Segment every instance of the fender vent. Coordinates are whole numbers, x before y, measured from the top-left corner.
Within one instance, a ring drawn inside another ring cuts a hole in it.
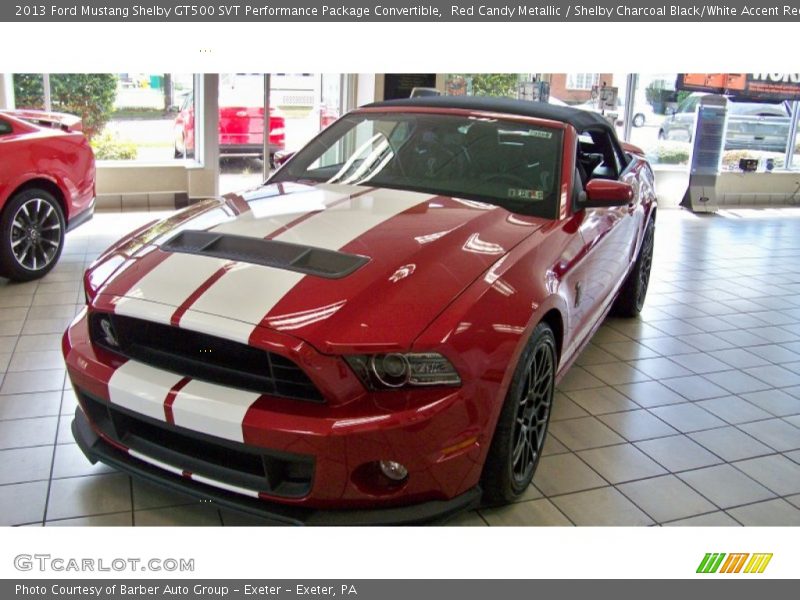
[[[331,279],[342,278],[352,273],[369,261],[367,257],[285,242],[203,231],[184,230],[180,232],[165,242],[160,248],[165,251],[187,253],[226,259],[294,271]]]

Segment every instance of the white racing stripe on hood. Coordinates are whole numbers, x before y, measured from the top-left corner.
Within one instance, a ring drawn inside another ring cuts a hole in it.
[[[216,319],[207,319],[208,315],[223,315],[237,322],[228,324],[222,336],[247,344],[254,325],[259,323],[269,310],[276,304],[305,276],[301,273],[252,264],[238,264],[225,274],[187,310],[181,318],[180,325],[186,328],[195,328],[208,333]]]
[[[245,415],[252,404],[261,396],[257,393],[245,391],[196,380],[192,380],[178,392],[172,405],[172,411],[175,425],[229,440],[244,442],[242,426]]]
[[[222,259],[201,256],[184,253],[173,253],[141,279],[121,298],[115,303],[115,313],[128,316],[141,318],[169,325],[171,316],[184,301],[213,274],[229,261]]]
[[[316,215],[275,237],[276,240],[332,250],[337,250],[348,244],[376,226],[405,211],[432,198],[430,194],[407,192],[398,192],[384,189],[358,196],[351,201],[325,211]]]
[[[114,371],[108,383],[109,397],[111,403],[128,409],[160,421],[166,421],[164,402],[171,389],[182,380],[184,376],[157,369],[132,360],[125,363]]]
[[[365,188],[361,187],[328,185],[324,184],[302,192],[270,197],[263,201],[253,200],[250,204],[251,210],[231,220],[210,229],[211,232],[258,238],[264,238],[306,214],[324,210],[327,206],[347,198],[351,195],[362,192]]]
[[[305,276],[301,273],[251,264],[238,264],[215,283],[188,309],[181,319],[180,326],[209,333],[223,325],[229,326],[224,331],[224,337],[247,343],[253,330],[277,303]],[[314,247],[337,250],[356,239],[374,227],[404,211],[430,199],[430,194],[402,193],[384,190],[373,193],[369,193],[313,216],[275,238],[277,240],[302,244]],[[224,316],[241,323],[220,323],[218,318],[210,315]]]

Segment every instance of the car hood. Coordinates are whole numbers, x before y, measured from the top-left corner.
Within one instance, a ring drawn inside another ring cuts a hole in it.
[[[264,328],[281,331],[307,341],[325,353],[407,347],[454,298],[512,248],[544,224],[545,220],[517,215],[495,206],[470,200],[389,189],[339,185],[270,184],[243,194],[229,195],[218,201],[206,201],[155,225],[107,253],[86,277],[103,302],[112,304],[117,313],[175,325],[246,342]]]

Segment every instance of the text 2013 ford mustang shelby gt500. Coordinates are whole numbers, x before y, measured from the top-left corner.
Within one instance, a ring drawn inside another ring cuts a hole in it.
[[[608,123],[594,113],[534,103],[492,99],[433,97],[373,104],[351,112],[321,133],[257,189],[203,202],[131,234],[101,256],[85,274],[87,306],[66,332],[63,346],[70,377],[80,402],[72,430],[89,458],[217,502],[285,521],[315,523],[412,523],[446,515],[479,502],[508,502],[524,492],[532,479],[545,439],[555,384],[611,309],[634,316],[644,303],[652,256],[656,206],[652,171],[637,148],[620,143]]]

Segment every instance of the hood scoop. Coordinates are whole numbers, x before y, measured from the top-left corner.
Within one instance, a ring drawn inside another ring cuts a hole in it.
[[[169,252],[178,252],[218,258],[288,270],[330,279],[338,279],[348,276],[368,262],[368,257],[297,244],[265,239],[202,231],[183,230],[161,245],[161,250]]]

